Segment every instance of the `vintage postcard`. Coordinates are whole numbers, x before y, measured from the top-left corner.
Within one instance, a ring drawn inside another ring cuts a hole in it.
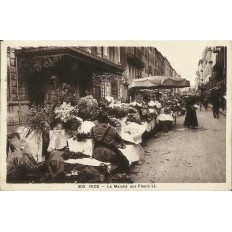
[[[150,191],[165,190],[231,190],[231,125],[232,41],[1,41],[1,150],[0,163],[1,167],[0,178],[1,190],[123,190],[127,191],[136,190]]]

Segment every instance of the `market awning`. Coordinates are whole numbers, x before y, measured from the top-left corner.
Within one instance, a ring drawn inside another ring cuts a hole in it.
[[[190,87],[190,82],[185,79],[181,78],[170,78],[172,77],[168,78],[164,80],[163,79],[162,87],[165,88],[179,88]]]
[[[62,57],[69,57],[73,59],[81,61],[106,70],[116,72],[122,72],[125,70],[121,65],[113,63],[110,60],[104,59],[95,55],[85,51],[78,47],[57,47],[54,46],[50,47],[25,47],[19,50],[16,50],[16,54],[19,59],[19,62],[24,64],[24,63],[28,64],[26,66],[30,65],[31,68],[36,71],[44,67],[53,66],[55,62],[61,58]],[[40,66],[39,68],[37,67]]]
[[[150,77],[149,77],[138,79],[133,80],[130,88],[133,89],[138,88],[136,89],[157,88],[161,88],[165,89],[172,88],[179,88],[190,87],[190,82],[185,79],[181,78],[177,78],[164,76],[152,76]]]

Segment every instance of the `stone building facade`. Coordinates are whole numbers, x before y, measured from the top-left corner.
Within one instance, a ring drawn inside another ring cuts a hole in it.
[[[137,78],[160,75],[175,76],[177,75],[170,63],[155,47],[119,47],[107,46],[95,47],[23,47],[19,49],[9,47],[7,52],[8,64],[7,86],[8,114],[9,124],[15,124],[20,123],[20,112],[26,111],[30,105],[40,105],[44,106],[57,97],[56,91],[53,87],[54,78],[57,78],[60,85],[64,84],[68,84],[75,87],[75,92],[81,97],[86,95],[86,92],[90,93],[96,98],[111,96],[117,99],[123,99],[125,100],[129,98],[129,88],[132,81]],[[114,78],[107,78],[112,76]]]
[[[199,90],[203,88],[206,91],[210,90],[214,88],[221,87],[225,92],[226,88],[227,64],[227,47],[219,46],[217,47],[206,47],[203,52],[201,58],[198,63],[198,67],[197,68],[195,81],[196,89]]]
[[[119,87],[117,82],[113,81],[110,87],[106,81],[100,81],[100,82],[92,77],[96,74],[101,78],[101,74],[109,74],[121,76],[125,69],[124,69],[120,63],[120,47],[25,47],[18,49],[10,48],[9,46],[7,53],[7,89],[8,123],[11,125],[19,124],[21,119],[20,114],[28,109],[29,105],[40,105],[44,106],[57,97],[57,92],[53,85],[54,78],[58,81],[59,85],[67,84],[73,86],[79,97],[85,96],[87,91],[92,94],[97,98],[103,96],[110,95],[114,92],[115,97],[118,97]]]

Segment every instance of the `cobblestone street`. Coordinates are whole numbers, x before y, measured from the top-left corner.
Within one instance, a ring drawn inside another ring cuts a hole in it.
[[[144,163],[135,167],[132,172],[132,178],[134,182],[153,183],[216,183],[225,182],[226,178],[226,116],[221,115],[220,119],[214,119],[211,109],[199,111],[197,111],[198,122],[199,124],[199,129],[195,130],[189,130],[183,127],[184,116],[182,116],[177,118],[177,126],[167,133],[158,133],[152,138],[147,141],[144,147],[146,156]]]

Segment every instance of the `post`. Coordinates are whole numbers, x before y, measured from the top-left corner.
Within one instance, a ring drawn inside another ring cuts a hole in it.
[[[118,64],[120,65],[121,64],[120,55],[120,47],[118,47]]]
[[[103,49],[103,58],[107,58],[108,54],[107,53],[107,47],[104,46]]]
[[[19,125],[21,123],[20,114],[21,107],[21,103],[19,93],[19,81],[18,77],[19,79],[18,70],[18,60],[16,55],[15,59],[16,65],[15,63],[16,67],[15,65],[16,69],[16,73],[17,85],[17,94],[19,109]]]

